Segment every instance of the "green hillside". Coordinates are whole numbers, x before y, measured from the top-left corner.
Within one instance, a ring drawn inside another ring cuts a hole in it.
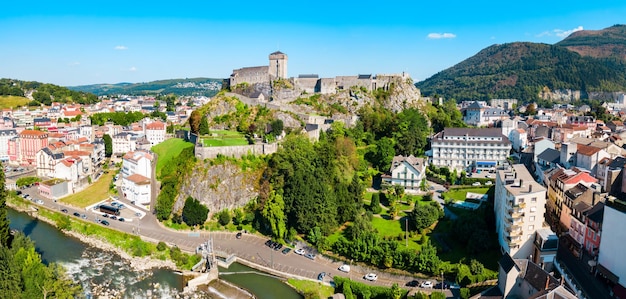
[[[73,90],[93,93],[97,95],[115,95],[119,94],[134,95],[158,95],[173,94],[181,96],[214,96],[221,88],[222,79],[200,78],[189,78],[187,79],[176,79],[162,80],[143,83],[128,83],[106,84],[98,84],[67,87]]]
[[[15,107],[11,105],[18,103],[21,104],[25,102],[33,106],[38,106],[41,104],[49,105],[53,102],[73,103],[88,104],[97,102],[97,96],[88,92],[76,91],[63,87],[51,84],[32,81],[24,81],[4,78],[0,80],[0,96],[7,96],[2,98],[2,107],[6,106]],[[26,99],[25,94],[32,92],[33,101]]]
[[[491,46],[452,67],[442,71],[415,85],[427,96],[437,95],[458,100],[486,100],[494,98],[516,98],[524,102],[536,101],[539,97],[539,92],[547,88],[551,90],[564,89],[581,90],[584,98],[585,92],[596,91],[626,91],[626,60],[619,57],[626,57],[626,26],[618,25],[606,29],[595,31],[579,31],[555,45],[525,42],[518,42]],[[612,56],[605,51],[614,51]]]

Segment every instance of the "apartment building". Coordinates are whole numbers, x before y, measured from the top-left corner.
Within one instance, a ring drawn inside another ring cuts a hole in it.
[[[502,251],[511,255],[512,257],[524,259],[529,257],[533,252],[534,248],[533,244],[535,232],[542,227],[544,220],[546,197],[546,189],[540,184],[534,181],[532,176],[523,164],[517,164],[510,167],[502,168],[497,171],[495,190],[495,195],[494,208],[496,220],[496,231],[498,235],[498,240]]]
[[[511,148],[511,143],[507,137],[503,135],[500,128],[446,128],[434,136],[431,141],[432,154],[431,163],[438,167],[446,167],[460,171],[490,170],[504,163],[509,155]]]

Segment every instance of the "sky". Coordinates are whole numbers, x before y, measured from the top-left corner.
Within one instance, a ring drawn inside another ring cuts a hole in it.
[[[203,77],[227,79],[233,70],[242,67],[268,65],[268,54],[278,50],[288,55],[288,77],[304,74],[317,74],[321,77],[367,74],[409,73],[417,83],[472,56],[490,45],[521,41],[554,44],[576,30],[599,30],[613,25],[626,23],[626,0],[577,1],[483,1],[368,1],[221,1],[45,1],[33,0],[4,2],[0,11],[0,77],[70,86],[102,83],[143,82],[165,79]]]

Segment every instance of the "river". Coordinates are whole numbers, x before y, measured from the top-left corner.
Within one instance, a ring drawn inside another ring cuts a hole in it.
[[[10,221],[10,227],[23,232],[31,238],[35,243],[37,251],[41,253],[43,261],[47,263],[52,262],[58,263],[64,266],[70,276],[81,284],[87,297],[91,297],[92,292],[101,287],[111,295],[124,298],[174,298],[182,288],[182,277],[169,270],[161,269],[155,269],[144,271],[136,271],[117,254],[88,246],[77,240],[65,235],[49,224],[32,218],[25,214],[8,209],[8,217]],[[297,292],[278,279],[258,274],[233,274],[221,276],[223,279],[248,290],[260,299],[280,298],[293,299],[299,299],[303,298]],[[235,263],[228,269],[220,269],[229,272],[248,272],[252,269]]]

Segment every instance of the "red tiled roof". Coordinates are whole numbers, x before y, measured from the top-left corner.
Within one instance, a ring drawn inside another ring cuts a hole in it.
[[[47,133],[42,131],[32,130],[25,130],[20,133],[20,136],[29,136],[42,137],[46,135],[47,135]]]
[[[601,150],[601,148],[599,148],[591,146],[579,144],[577,147],[577,153],[582,155],[589,156],[595,154]]]
[[[156,121],[151,123],[147,125],[146,124],[146,129],[153,130],[164,130],[165,128],[165,124],[159,121]]]
[[[86,151],[81,151],[73,150],[71,151],[64,151],[64,155],[67,156],[89,156],[90,154],[90,153]]]
[[[136,184],[137,185],[143,185],[150,184],[150,179],[142,175],[138,174],[134,174],[127,177],[125,178],[128,180]]]

